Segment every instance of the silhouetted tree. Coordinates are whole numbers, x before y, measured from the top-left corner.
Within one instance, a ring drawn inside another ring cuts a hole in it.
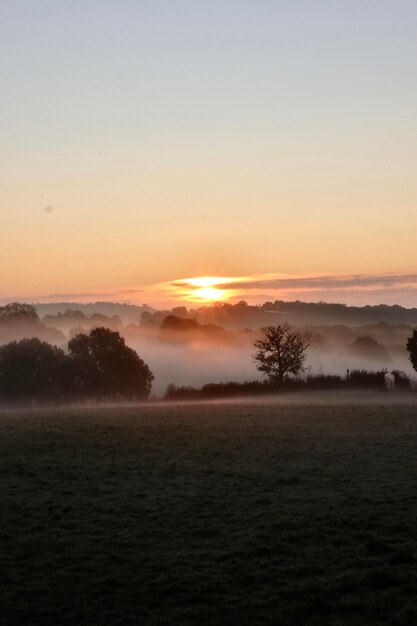
[[[362,336],[356,338],[354,342],[350,345],[349,350],[352,354],[361,358],[365,358],[377,360],[379,361],[390,362],[391,358],[384,346],[370,336]]]
[[[412,364],[413,368],[417,371],[417,330],[414,330],[413,333],[412,337],[409,338],[407,342],[407,350],[409,353],[409,358]]]
[[[255,341],[254,345],[257,350],[254,357],[258,370],[266,374],[271,382],[275,382],[282,383],[288,374],[297,374],[303,369],[303,365],[305,358],[305,353],[310,343],[310,334],[292,330],[288,324],[284,323],[276,326],[269,326],[262,329],[263,337]]]
[[[180,317],[173,315],[169,315],[164,318],[161,324],[160,328],[162,333],[168,332],[188,332],[197,329],[200,325],[196,320],[192,319],[184,319]]]
[[[65,354],[62,350],[36,338],[32,338],[10,343],[0,347],[0,398],[7,402],[33,402],[38,401],[45,402],[62,400],[66,384],[66,361]]]
[[[152,386],[153,375],[149,368],[133,349],[126,346],[124,338],[117,332],[104,328],[95,328],[89,335],[79,334],[68,342],[68,352],[71,366],[74,390],[77,397],[99,400],[115,400],[119,399],[132,400],[140,400],[148,398]]]
[[[184,318],[168,314],[162,322],[160,328],[160,335],[161,339],[171,341],[191,341],[193,340],[220,341],[226,340],[225,332],[223,328],[212,324],[201,324],[195,319]]]

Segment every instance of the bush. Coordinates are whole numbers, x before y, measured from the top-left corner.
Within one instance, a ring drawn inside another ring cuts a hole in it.
[[[321,374],[316,376],[308,376],[306,383],[309,388],[320,389],[331,389],[342,388],[346,387],[347,381],[340,376],[336,375],[325,375]]]
[[[410,380],[409,376],[402,371],[398,370],[392,370],[391,373],[394,379],[394,384],[396,388],[409,388],[410,386]]]
[[[347,378],[349,386],[358,387],[387,387],[387,371],[388,370],[384,369],[379,371],[353,370],[348,374]]]

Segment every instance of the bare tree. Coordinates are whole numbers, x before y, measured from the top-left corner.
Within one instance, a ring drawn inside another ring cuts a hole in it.
[[[263,336],[254,342],[254,346],[257,350],[254,355],[254,359],[257,364],[257,369],[267,375],[270,381],[282,383],[287,374],[296,374],[302,370],[305,357],[305,353],[310,344],[310,334],[292,330],[289,324],[285,323],[275,326],[269,326],[262,329]]]

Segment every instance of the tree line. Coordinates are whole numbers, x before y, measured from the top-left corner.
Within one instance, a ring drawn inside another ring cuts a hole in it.
[[[94,329],[88,334],[79,334],[69,341],[67,352],[37,338],[23,339],[0,346],[0,400],[3,404],[52,403],[60,403],[84,401],[138,401],[148,399],[151,390],[153,375],[149,368],[133,349],[126,346],[124,338],[117,332],[103,327]]]

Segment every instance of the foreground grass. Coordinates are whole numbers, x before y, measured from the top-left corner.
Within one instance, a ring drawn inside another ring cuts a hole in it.
[[[393,625],[417,624],[417,405],[410,395],[410,405],[386,405],[382,395],[375,402],[331,405],[217,404],[154,406],[119,409],[72,410],[0,415],[1,563],[0,623],[4,625],[224,624]]]

